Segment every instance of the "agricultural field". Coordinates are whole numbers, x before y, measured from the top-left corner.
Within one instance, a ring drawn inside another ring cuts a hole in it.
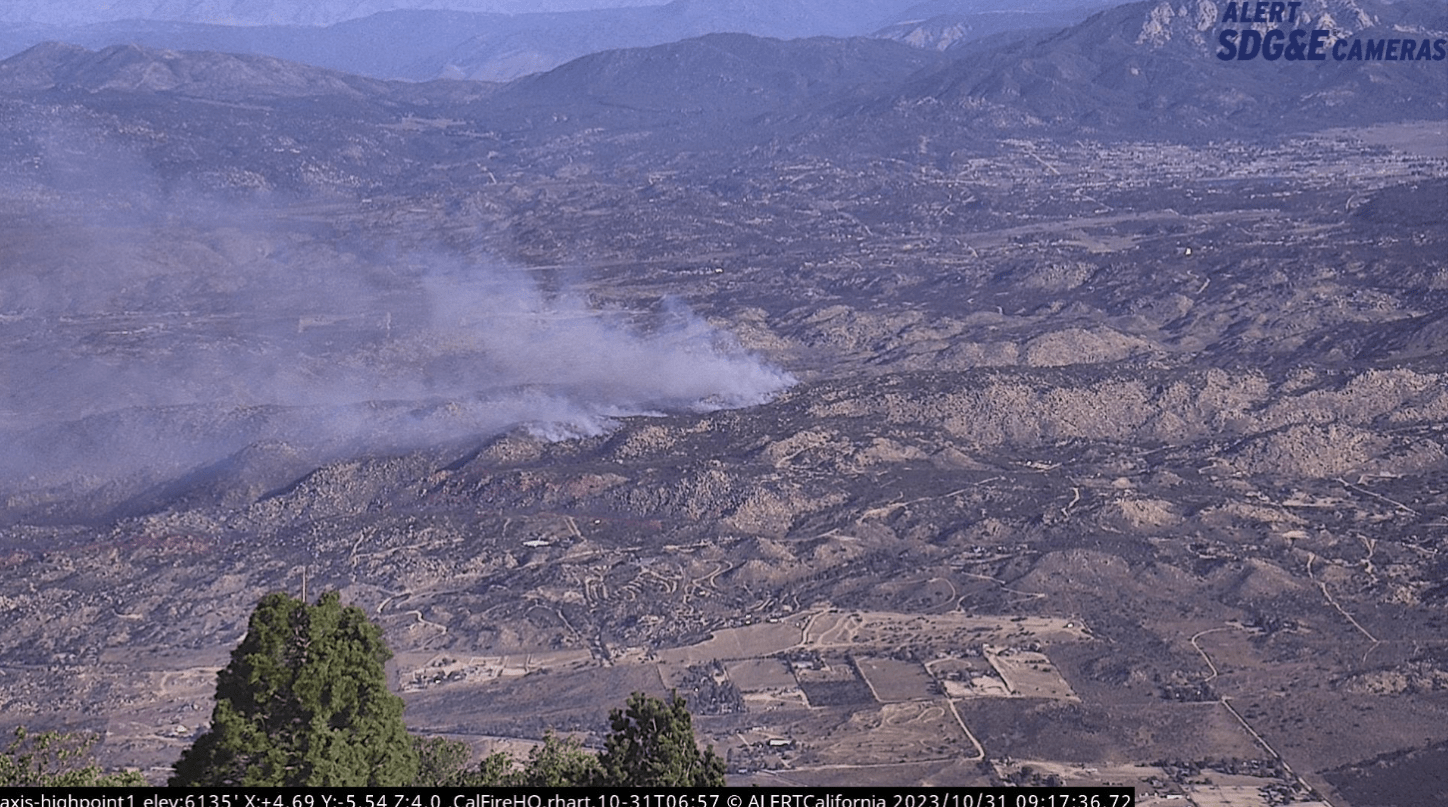
[[[1039,698],[1080,701],[1046,655],[1037,651],[987,646],[983,654],[1005,683],[1007,692],[1014,697]]]
[[[866,680],[876,700],[883,703],[925,700],[939,695],[939,688],[922,663],[915,661],[902,661],[891,657],[855,657],[854,662],[862,677]]]

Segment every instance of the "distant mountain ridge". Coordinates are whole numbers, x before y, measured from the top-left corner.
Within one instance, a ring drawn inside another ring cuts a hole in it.
[[[809,136],[826,144],[849,138],[899,140],[1069,132],[1090,137],[1141,135],[1209,139],[1395,121],[1448,119],[1447,61],[1413,63],[1221,61],[1216,56],[1220,6],[1210,0],[1150,0],[1105,10],[1070,28],[952,57],[880,38],[774,40],[742,34],[713,34],[667,44],[599,52],[501,86],[451,82],[416,84],[380,81],[263,57],[173,52],[125,46],[94,52],[60,44],[36,48],[0,64],[0,92],[38,92],[67,87],[88,91],[148,92],[232,98],[345,96],[403,104],[454,104],[449,114],[501,132],[566,134],[588,130],[689,134],[694,142]],[[1448,4],[1439,0],[1307,0],[1301,8],[1305,24],[1332,26],[1342,36],[1448,37]]]
[[[0,95],[121,93],[202,99],[253,100],[345,98],[358,103],[410,106],[440,103],[453,105],[449,113],[503,131],[661,128],[702,128],[711,137],[719,136],[718,127],[742,124],[771,115],[798,118],[836,104],[868,100],[945,61],[943,56],[882,39],[821,37],[788,41],[740,34],[715,34],[653,47],[607,51],[583,57],[546,73],[526,76],[504,85],[442,80],[420,83],[379,80],[264,56],[197,51],[173,51],[121,44],[97,51],[60,43],[43,43],[0,63]]]
[[[904,0],[675,0],[665,5],[514,14],[432,9],[391,9],[326,25],[271,24],[242,26],[207,23],[208,15],[148,16],[90,24],[0,26],[0,56],[11,55],[42,41],[62,41],[98,50],[116,44],[134,44],[173,50],[208,50],[265,55],[368,76],[419,81],[442,77],[502,81],[554,68],[574,58],[606,50],[663,44],[713,33],[741,33],[780,38],[881,35],[921,47],[934,47],[911,36],[894,34],[893,27],[918,9]],[[1084,17],[1079,11],[1054,12],[1051,5],[1023,0],[1019,13],[1010,6],[974,14],[966,0],[941,0],[929,8],[967,16],[968,38],[1008,29],[1039,26],[1058,28]],[[373,4],[361,3],[350,8],[370,8]],[[272,7],[258,1],[255,8]]]
[[[94,92],[106,91],[175,93],[213,98],[351,96],[360,98],[384,92],[385,82],[339,72],[306,66],[262,56],[199,52],[164,51],[132,45],[118,45],[99,51],[58,43],[46,43],[31,49],[21,56],[0,63],[0,85],[11,91],[41,91],[59,87]]]
[[[887,26],[875,32],[874,36],[891,39],[916,47],[944,52],[965,44],[986,38],[1004,34],[1019,36],[1031,31],[1056,30],[1080,22],[1091,14],[1108,7],[1106,3],[1046,10],[1024,8],[952,12],[921,18],[907,19]]]
[[[1412,64],[1377,61],[1224,61],[1218,57],[1221,20],[1226,4],[1205,0],[1150,0],[1107,9],[1071,28],[990,51],[972,51],[931,74],[916,78],[892,96],[854,114],[858,116],[896,115],[899,125],[1019,131],[1066,129],[1079,132],[1167,131],[1177,136],[1203,137],[1413,119],[1440,119],[1448,115],[1448,61],[1425,61]],[[1300,6],[1297,27],[1330,29],[1336,36],[1448,38],[1448,4],[1437,0],[1307,0]]]
[[[662,4],[661,0],[310,0],[303,2],[288,0],[67,0],[63,3],[50,0],[7,0],[0,12],[0,20],[51,25],[85,25],[126,20],[143,20],[225,25],[325,26],[382,12],[402,10],[432,10],[500,14],[518,14],[542,11],[567,11]]]
[[[773,115],[793,118],[840,103],[871,98],[922,71],[943,63],[939,55],[877,38],[820,38],[783,40],[739,34],[712,34],[702,37],[646,48],[615,50],[585,56],[546,73],[524,77],[505,86],[482,106],[509,106],[515,111],[544,118],[566,110],[573,126],[670,127],[715,121],[746,122]]]

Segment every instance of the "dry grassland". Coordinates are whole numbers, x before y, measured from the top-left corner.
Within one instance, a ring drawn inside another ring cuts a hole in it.
[[[988,646],[984,649],[986,657],[1002,678],[1010,695],[1016,697],[1044,698],[1076,701],[1080,700],[1045,654],[1038,652]]]
[[[1168,774],[1159,767],[1134,765],[1093,765],[1036,759],[1017,759],[1007,763],[996,763],[994,766],[999,776],[1006,778],[1026,768],[1043,777],[1053,775],[1059,777],[1065,786],[1102,786],[1107,783],[1135,787],[1139,799],[1153,791],[1152,781],[1159,783],[1169,780]],[[1177,807],[1181,807],[1182,803],[1179,799],[1171,799]]]
[[[784,709],[803,709],[808,708],[809,704],[802,690],[796,687],[744,692],[742,696],[747,711],[751,713],[761,713]]]
[[[1269,807],[1269,803],[1260,787],[1240,785],[1195,785],[1188,788],[1189,797],[1196,807]]]
[[[864,611],[847,613],[827,612],[815,616],[805,630],[804,646],[818,650],[875,647],[887,649],[918,645],[946,651],[983,643],[1006,645],[1035,640],[1045,643],[1089,640],[1090,635],[1079,621],[1045,617],[972,616],[958,613],[922,615]]]
[[[887,703],[930,699],[934,694],[934,681],[921,664],[885,657],[857,657],[855,661],[857,668],[869,685],[878,701]]]
[[[658,661],[667,664],[681,664],[685,666],[719,660],[734,660],[766,657],[799,646],[801,637],[801,627],[793,620],[789,622],[759,624],[715,631],[709,640],[690,646],[663,650],[657,653]]]
[[[736,661],[725,664],[730,679],[741,691],[748,692],[778,688],[794,688],[795,679],[786,663],[778,659],[762,658]]]
[[[869,765],[909,763],[957,758],[974,755],[974,746],[952,714],[947,703],[937,700],[882,705],[878,708],[856,711],[822,737],[812,738],[802,751],[796,767],[806,768],[819,765]]]
[[[521,677],[542,670],[554,671],[575,670],[593,666],[592,653],[586,649],[569,650],[490,656],[455,657],[448,654],[405,653],[395,656],[400,688],[404,691],[420,690],[440,684],[466,682],[479,683],[501,678]]]

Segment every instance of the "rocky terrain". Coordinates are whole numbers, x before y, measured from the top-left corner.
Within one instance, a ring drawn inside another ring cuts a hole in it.
[[[1134,782],[1144,798],[1348,805],[1420,803],[1448,735],[1448,565],[1448,161],[1442,64],[1339,66],[1226,111],[1204,101],[1189,133],[1131,99],[1200,93],[1181,63],[1217,70],[1209,51],[1169,56],[1139,33],[1162,18],[1148,3],[1053,36],[1098,66],[1111,48],[1138,48],[1150,82],[1121,89],[1093,66],[1043,95],[1003,89],[1041,68],[1017,50],[989,65],[879,41],[774,42],[724,36],[603,55],[510,85],[386,83],[255,57],[46,46],[0,64],[0,451],[0,711],[7,721],[98,730],[103,760],[160,775],[208,718],[213,680],[261,593],[338,588],[385,627],[412,727],[491,747],[538,738],[549,726],[596,737],[618,692],[682,688],[740,783]],[[1092,86],[1101,113],[1072,121],[1069,111]],[[1332,114],[1313,113],[1325,85],[1344,100]]]

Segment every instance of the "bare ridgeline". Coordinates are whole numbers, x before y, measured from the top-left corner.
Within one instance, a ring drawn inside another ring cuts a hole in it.
[[[1427,804],[1448,756],[1448,87],[1442,62],[1230,62],[1216,58],[1220,8],[1123,5],[1065,31],[938,52],[880,39],[775,41],[732,34],[594,56],[510,84],[385,82],[252,56],[43,45],[0,63],[0,708],[6,722],[99,731],[103,762],[141,766],[158,778],[208,720],[215,674],[265,591],[336,588],[385,627],[413,729],[469,739],[479,751],[535,740],[549,727],[599,738],[618,692],[681,689],[738,783],[1134,783],[1143,798],[1183,795],[1194,804]],[[1299,7],[1302,25],[1360,38],[1444,38],[1442,2]]]

